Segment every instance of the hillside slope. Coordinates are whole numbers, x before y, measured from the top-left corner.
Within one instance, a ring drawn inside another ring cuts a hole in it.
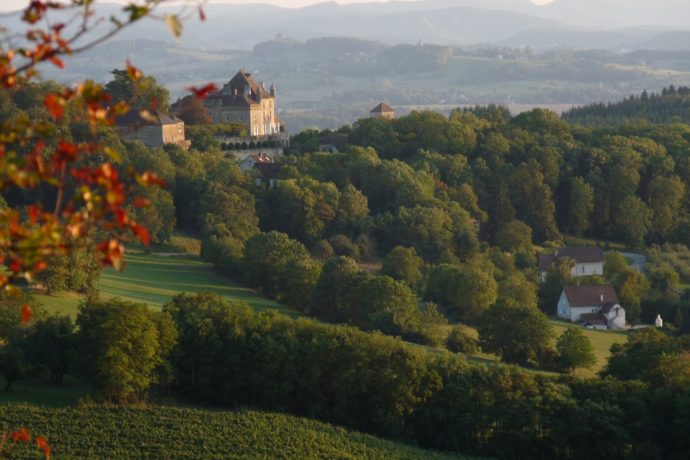
[[[88,408],[47,409],[29,406],[0,406],[0,420],[12,427],[25,426],[34,433],[46,436],[50,441],[54,457],[59,459],[80,458],[142,459],[146,458],[263,459],[275,458],[296,459],[315,459],[319,458],[338,459],[415,459],[446,460],[468,458],[455,455],[432,452],[366,435],[312,420],[287,415],[244,410],[240,412],[188,409],[161,406],[143,409],[94,407]]]

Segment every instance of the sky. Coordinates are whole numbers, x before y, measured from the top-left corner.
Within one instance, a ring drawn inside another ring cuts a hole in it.
[[[226,3],[230,4],[255,3],[268,3],[284,7],[289,7],[296,8],[317,3],[321,3],[327,0],[212,0],[213,3]],[[0,0],[0,11],[10,11],[25,7],[29,2],[29,0]],[[382,2],[387,0],[336,0],[337,2],[342,4],[351,3],[370,3],[374,1]],[[555,0],[530,0],[536,4],[547,4]],[[108,1],[120,3],[124,3],[126,0],[108,0]]]

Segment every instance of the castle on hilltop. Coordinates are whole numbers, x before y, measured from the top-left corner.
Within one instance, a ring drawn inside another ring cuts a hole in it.
[[[247,136],[256,137],[265,137],[282,132],[282,124],[276,116],[276,89],[273,84],[268,91],[262,82],[256,82],[249,73],[241,68],[238,73],[218,91],[211,94],[205,99],[204,103],[212,118],[214,123],[240,123],[246,127]]]

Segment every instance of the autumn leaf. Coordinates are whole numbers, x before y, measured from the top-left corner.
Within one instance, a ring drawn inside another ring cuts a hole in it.
[[[217,86],[213,82],[203,86],[199,88],[193,86],[186,88],[194,94],[195,98],[199,99],[203,99],[207,97],[209,93],[213,92],[218,90]]]
[[[22,428],[17,431],[11,433],[10,436],[13,442],[30,442],[31,438],[30,434],[26,428]]]
[[[63,67],[64,69],[64,63],[59,57],[55,56],[51,56],[49,59],[55,66],[62,69]]]
[[[130,61],[128,60],[126,64],[127,72],[127,73],[129,77],[132,81],[136,81],[142,78],[143,74],[139,69],[132,65]]]
[[[51,457],[51,449],[46,438],[42,436],[38,436],[35,438],[35,442],[38,448],[43,452],[46,459],[50,459]]]
[[[167,14],[165,17],[165,21],[168,28],[172,34],[176,39],[180,38],[182,31],[182,24],[179,19],[176,15]]]
[[[32,307],[28,304],[23,304],[21,308],[21,325],[25,325],[29,323],[33,315]]]
[[[44,100],[44,104],[47,109],[53,118],[56,120],[60,119],[63,116],[64,112],[63,102],[62,98],[55,94],[50,93],[52,94],[48,94]]]

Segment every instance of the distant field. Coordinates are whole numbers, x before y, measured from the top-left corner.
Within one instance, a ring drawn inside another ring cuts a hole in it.
[[[212,265],[201,261],[196,256],[174,256],[168,257],[153,255],[139,254],[126,256],[126,268],[122,273],[108,268],[102,275],[100,285],[101,296],[105,298],[119,297],[129,301],[145,303],[154,308],[158,308],[169,301],[173,296],[181,292],[199,292],[212,291],[229,300],[248,302],[256,310],[273,308],[295,317],[295,312],[261,296],[252,290],[241,286],[229,279],[216,273]],[[50,311],[76,316],[77,308],[81,299],[74,295],[51,297],[37,294],[36,298]]]
[[[157,406],[140,409],[133,408],[80,407],[60,409],[39,408],[34,406],[0,406],[0,419],[10,427],[29,427],[32,433],[40,434],[48,438],[55,459],[75,458],[132,459],[155,458],[244,459],[401,459],[458,460],[468,458],[463,456],[429,451],[355,432],[320,422],[289,415],[245,410],[237,412]],[[23,450],[12,453],[18,458],[35,458],[36,450]]]
[[[615,343],[625,343],[627,340],[627,333],[623,331],[600,331],[583,328],[579,328],[590,341],[594,349],[597,360],[597,364],[590,369],[576,369],[576,375],[582,377],[593,377],[605,366],[610,355],[610,347]],[[478,353],[467,357],[469,361],[480,364],[491,364],[499,362],[498,358],[494,354]],[[555,333],[554,343],[567,328],[575,326],[580,327],[572,323],[554,319],[549,319]],[[478,333],[475,328],[464,326],[465,330],[476,337],[478,337]],[[536,372],[547,375],[557,375],[556,373],[534,369],[529,369]]]
[[[592,377],[606,365],[607,360],[610,355],[610,346],[616,343],[626,343],[628,333],[624,331],[601,331],[584,328],[579,328],[590,341],[594,349],[597,359],[597,364],[590,369],[581,369],[577,370],[576,374],[583,377]],[[573,323],[552,319],[550,321],[557,335],[560,336],[567,328],[575,326]]]

